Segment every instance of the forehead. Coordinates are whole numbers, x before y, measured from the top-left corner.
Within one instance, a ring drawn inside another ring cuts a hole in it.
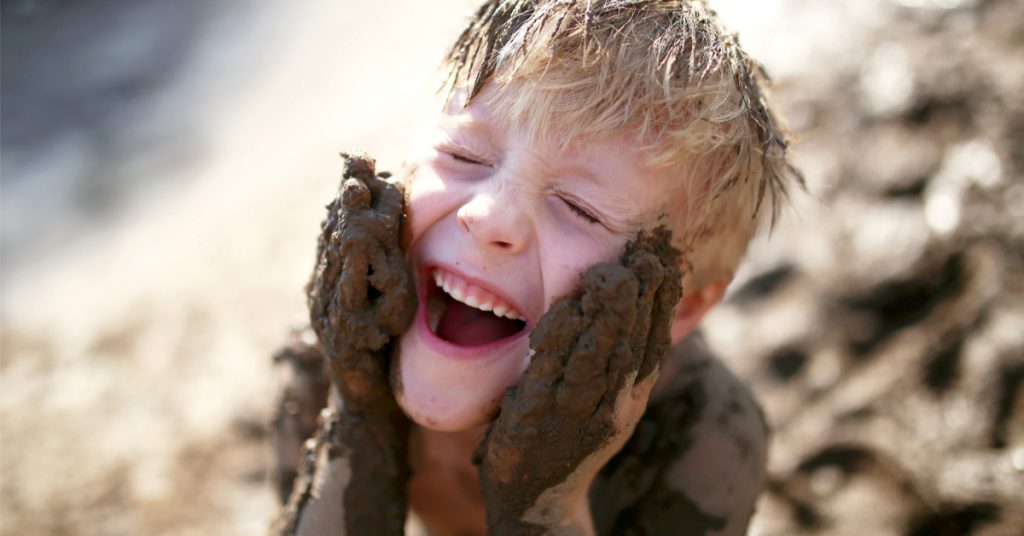
[[[496,131],[518,134],[538,145],[555,147],[566,154],[577,151],[580,146],[606,136],[609,133],[600,133],[584,123],[573,118],[551,102],[537,98],[536,91],[528,89],[520,82],[497,83],[489,80],[473,99],[467,102],[468,91],[463,87],[457,87],[443,104],[440,116],[442,126],[481,130],[485,127]]]
[[[643,162],[646,156],[644,147],[638,136],[630,129],[601,133],[589,131],[584,127],[566,124],[566,117],[554,110],[549,109],[542,113],[533,114],[532,118],[516,108],[523,106],[510,92],[514,89],[503,85],[499,89],[491,82],[471,101],[466,103],[466,91],[462,88],[455,90],[445,102],[438,117],[437,125],[448,130],[458,130],[486,137],[503,138],[516,138],[529,144],[535,151],[556,154],[562,158],[587,158],[598,146],[614,146],[622,148],[614,153],[622,159],[628,160],[633,168],[649,167]]]

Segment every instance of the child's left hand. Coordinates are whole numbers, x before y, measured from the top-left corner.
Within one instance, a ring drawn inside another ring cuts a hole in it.
[[[582,295],[559,301],[545,314],[531,334],[532,361],[520,384],[507,391],[499,413],[473,458],[480,468],[490,534],[533,534],[559,528],[593,532],[586,501],[589,485],[603,465],[625,444],[643,413],[661,362],[670,347],[670,324],[682,291],[676,257],[667,246],[667,233],[659,233],[656,239],[648,235],[630,243],[619,262],[594,265],[581,278]]]

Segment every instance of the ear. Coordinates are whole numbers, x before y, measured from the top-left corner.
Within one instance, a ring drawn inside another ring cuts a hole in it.
[[[728,279],[709,284],[704,287],[688,293],[684,293],[677,308],[671,327],[672,344],[676,344],[696,329],[707,311],[721,300],[730,281]]]

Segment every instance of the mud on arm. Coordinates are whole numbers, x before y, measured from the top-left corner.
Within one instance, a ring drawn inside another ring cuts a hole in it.
[[[677,534],[684,536],[738,536],[745,533],[764,481],[768,432],[761,410],[747,388],[707,349],[699,333],[690,336],[673,349],[663,369],[670,378],[653,395],[647,411],[626,445],[601,471],[590,491],[590,500],[598,535],[630,534],[639,535]]]

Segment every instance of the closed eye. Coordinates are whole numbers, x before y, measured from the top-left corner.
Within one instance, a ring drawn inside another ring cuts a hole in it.
[[[483,161],[475,157],[457,153],[453,152],[448,152],[449,156],[451,156],[455,161],[468,164],[475,165],[486,165]]]
[[[561,201],[575,214],[580,218],[585,221],[592,224],[599,224],[602,222],[588,211],[575,203],[564,197],[560,197]]]

